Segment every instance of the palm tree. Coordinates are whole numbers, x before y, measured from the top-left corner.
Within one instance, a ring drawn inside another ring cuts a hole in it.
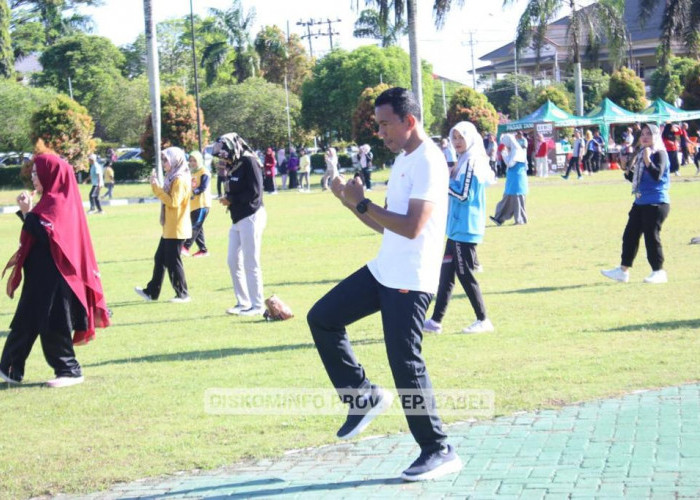
[[[399,37],[407,34],[407,29],[405,24],[402,20],[397,24],[393,24],[381,18],[376,10],[372,9],[366,9],[360,12],[360,16],[355,22],[354,27],[353,36],[357,38],[368,38],[381,40],[381,47],[387,47],[397,45]]]
[[[380,19],[386,24],[388,20],[389,11],[393,10],[396,25],[403,21],[405,11],[409,38],[409,47],[411,63],[411,74],[412,90],[419,102],[422,111],[423,106],[421,64],[419,54],[416,17],[418,0],[365,0],[365,6],[374,5],[378,7]],[[433,14],[436,28],[442,29],[445,19],[454,1],[461,7],[465,0],[434,0],[433,7]],[[354,0],[355,10],[359,10],[359,0]]]
[[[10,34],[10,10],[5,0],[0,0],[0,77],[9,78],[14,72],[14,60]]]
[[[152,4],[151,0],[143,0],[144,8],[145,28],[145,32],[147,52],[147,67],[149,80],[149,84],[154,147],[154,159],[159,179],[163,180],[162,165],[160,159],[161,131],[160,96],[159,71],[156,28],[152,12]]]
[[[624,0],[600,0],[583,9],[576,0],[529,0],[525,10],[520,19],[515,44],[517,53],[531,43],[535,51],[537,68],[539,68],[540,53],[545,41],[548,26],[555,18],[561,9],[568,5],[571,11],[568,35],[571,40],[570,50],[574,67],[576,111],[579,116],[583,114],[583,96],[581,70],[581,42],[585,35],[589,48],[595,50],[605,36],[608,44],[611,57],[616,65],[622,57],[624,44],[627,37],[623,18],[624,8]],[[513,5],[517,0],[504,0],[504,6]]]
[[[69,11],[81,6],[100,6],[100,0],[9,0],[10,9],[18,12],[17,22],[24,22],[36,19],[41,22],[45,32],[46,45],[50,46],[60,37],[81,32],[91,33],[95,24],[91,17],[77,13],[73,13],[66,17],[65,14]]]
[[[255,73],[255,51],[252,49],[249,32],[255,20],[255,9],[251,8],[246,14],[240,0],[234,0],[232,7],[227,10],[211,8],[210,12],[213,17],[213,22],[205,24],[202,31],[216,35],[216,40],[206,45],[202,54],[201,66],[207,68],[207,83],[211,84],[215,79],[221,66],[227,61],[232,46],[235,53],[234,68],[234,73],[238,81],[241,82]]]
[[[665,5],[660,25],[661,31],[661,41],[659,63],[666,66],[671,56],[671,45],[674,40],[681,40],[691,54],[697,57],[700,50],[700,0],[664,0]],[[653,14],[660,0],[640,0],[640,24],[643,26],[653,18]]]

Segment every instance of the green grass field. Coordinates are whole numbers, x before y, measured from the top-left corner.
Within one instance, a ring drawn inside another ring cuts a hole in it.
[[[160,230],[157,204],[110,207],[105,215],[88,218],[109,305],[114,310],[113,326],[98,333],[97,341],[76,350],[87,381],[78,387],[50,390],[41,385],[52,376],[37,344],[28,362],[24,387],[0,390],[3,436],[0,441],[0,497],[13,498],[101,490],[116,482],[185,470],[213,468],[253,457],[274,457],[290,449],[331,443],[342,418],[323,416],[214,416],[204,412],[204,391],[209,388],[327,388],[329,383],[304,321],[307,310],[328,288],[375,256],[381,238],[362,225],[327,192],[308,193],[287,192],[265,198],[269,218],[263,245],[263,269],[266,297],[275,292],[292,307],[297,317],[287,322],[269,323],[251,318],[227,317],[223,310],[235,304],[225,257],[230,219],[217,205],[205,225],[211,258],[186,260],[185,267],[193,300],[190,304],[143,303],[132,290],[147,283]],[[425,337],[424,352],[435,388],[488,389],[495,391],[497,416],[700,379],[700,246],[689,246],[690,238],[700,234],[700,186],[685,168],[683,178],[673,178],[671,212],[662,232],[670,283],[646,286],[641,280],[650,272],[643,243],[628,284],[613,283],[600,275],[599,270],[619,264],[621,237],[632,200],[629,184],[616,172],[603,172],[583,180],[533,179],[527,202],[529,225],[489,227],[478,254],[486,272],[478,276],[496,333],[467,336],[457,333],[474,319],[463,291],[456,292],[444,323],[445,334]],[[356,353],[374,382],[392,387],[378,314],[349,327]],[[17,246],[20,223],[14,215],[0,215],[0,255],[5,263]],[[374,422],[366,435],[402,432],[408,429],[402,416],[386,416]],[[0,299],[0,340],[4,339],[17,302],[3,295]],[[115,195],[148,196],[148,185],[116,186]],[[502,195],[502,182],[487,191],[489,214]],[[12,203],[16,192],[0,192],[0,204]],[[384,189],[379,187],[369,194],[377,203],[383,201]],[[170,298],[172,291],[166,278],[162,299]]]

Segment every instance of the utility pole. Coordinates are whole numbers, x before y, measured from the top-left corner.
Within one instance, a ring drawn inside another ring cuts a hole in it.
[[[471,50],[472,75],[473,83],[473,87],[476,91],[476,71],[474,57],[474,48],[475,42],[474,44],[473,35],[475,33],[470,31],[470,42],[469,42]]]
[[[514,72],[515,92],[515,96],[519,98],[518,79],[518,66],[517,68],[518,49],[515,41],[513,45],[514,47]],[[516,119],[519,119],[519,105],[516,108]],[[520,99],[516,99],[516,103]]]
[[[196,105],[197,128],[198,140],[198,149],[200,153],[204,153],[202,141],[202,132],[200,111],[199,94],[198,77],[196,53],[193,14],[193,7],[192,0],[190,0],[190,16],[191,38],[192,54],[194,74],[194,85]]]
[[[296,25],[305,27],[307,31],[307,34],[301,36],[301,38],[309,38],[309,44],[310,54],[313,58],[313,52],[311,38],[316,38],[326,36],[328,36],[330,41],[330,50],[333,50],[333,35],[339,35],[339,32],[333,30],[332,23],[342,22],[340,18],[333,20],[328,18],[325,20],[315,20],[311,18],[307,21],[297,21]],[[315,32],[311,32],[311,27],[316,26],[323,25],[328,23],[328,29],[326,32],[319,30]]]

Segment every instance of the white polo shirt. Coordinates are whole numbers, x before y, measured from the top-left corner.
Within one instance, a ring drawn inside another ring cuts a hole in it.
[[[403,215],[407,213],[410,199],[426,200],[433,203],[433,210],[430,218],[416,238],[410,239],[385,229],[378,256],[368,263],[368,268],[378,282],[389,288],[426,292],[433,294],[437,291],[443,252],[447,213],[449,173],[445,158],[440,149],[431,140],[426,140],[410,154],[400,153],[391,169],[387,193],[387,210]]]

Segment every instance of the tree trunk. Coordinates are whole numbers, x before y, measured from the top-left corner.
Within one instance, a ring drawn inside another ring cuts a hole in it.
[[[423,120],[423,106],[422,83],[422,74],[418,46],[417,23],[417,0],[407,0],[407,20],[409,35],[409,44],[411,67],[411,76],[412,90],[416,97],[420,106],[422,118]]]
[[[145,33],[147,50],[147,69],[149,80],[149,85],[154,147],[154,159],[158,178],[162,183],[163,177],[161,158],[161,121],[160,98],[159,71],[157,44],[157,38],[154,19],[152,13],[152,4],[151,0],[144,0]]]
[[[582,77],[581,64],[578,60],[574,65],[575,90],[576,112],[581,117],[584,113],[584,104],[582,84]]]

